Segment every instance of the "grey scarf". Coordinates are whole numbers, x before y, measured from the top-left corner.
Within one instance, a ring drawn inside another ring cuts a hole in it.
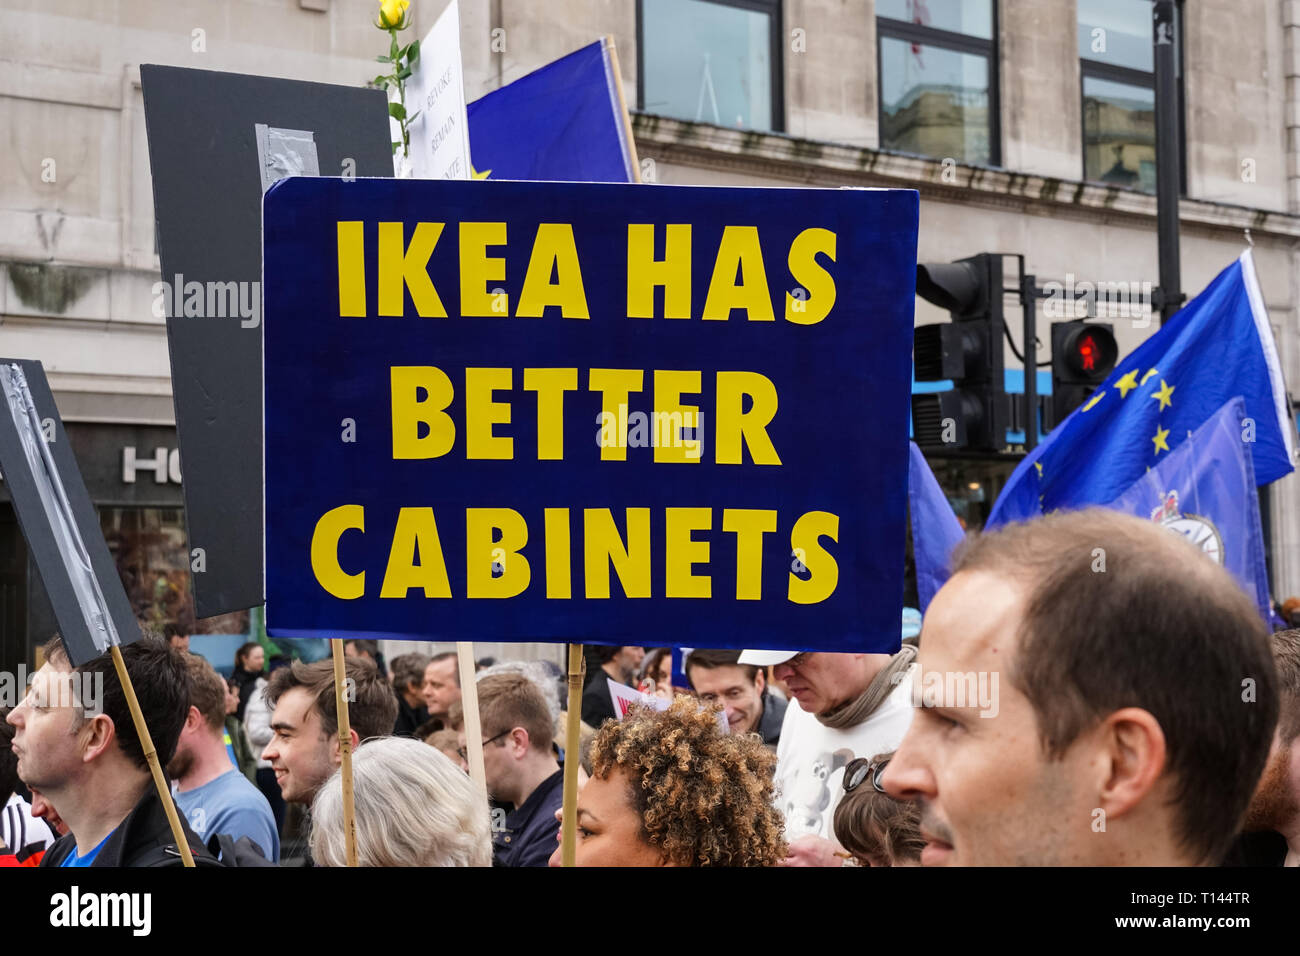
[[[910,644],[904,644],[898,653],[894,655],[859,696],[823,714],[816,714],[816,719],[825,726],[836,729],[843,729],[855,726],[866,720],[897,687],[907,669],[913,662],[917,653],[916,647]]]

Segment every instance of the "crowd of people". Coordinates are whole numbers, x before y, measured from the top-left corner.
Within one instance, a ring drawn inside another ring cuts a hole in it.
[[[1160,526],[1105,510],[1060,514],[966,539],[953,558],[952,574],[895,654],[693,649],[677,672],[668,648],[588,645],[579,753],[564,751],[568,685],[558,665],[536,661],[480,661],[474,677],[487,792],[468,773],[463,689],[456,654],[405,654],[385,663],[375,640],[349,640],[345,649],[357,860],[363,866],[559,866],[565,761],[578,761],[576,864],[583,866],[1300,865],[1300,629],[1269,630],[1229,572]],[[345,865],[342,758],[333,664],[270,657],[256,641],[239,648],[229,681],[176,636],[135,640],[121,652],[198,865]],[[0,864],[68,867],[180,865],[180,854],[109,654],[74,667],[57,636],[46,645],[26,698],[0,722]],[[293,860],[284,851],[288,812],[301,813],[307,834]],[[642,691],[646,702],[621,715],[609,682]],[[89,685],[103,688],[96,701],[80,699]]]

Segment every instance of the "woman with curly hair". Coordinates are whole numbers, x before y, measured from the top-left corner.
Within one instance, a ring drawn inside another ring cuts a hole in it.
[[[593,774],[578,796],[576,861],[578,866],[776,866],[788,852],[783,836],[783,820],[773,804],[774,756],[755,735],[728,736],[720,730],[716,711],[702,708],[697,700],[679,695],[665,712],[634,709],[624,720],[607,722],[594,737],[589,750]],[[558,847],[549,865],[560,866]]]

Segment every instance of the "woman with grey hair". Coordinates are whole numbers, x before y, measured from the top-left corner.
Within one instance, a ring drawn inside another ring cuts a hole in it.
[[[388,737],[368,740],[353,754],[353,772],[357,861],[360,867],[430,867],[491,866],[492,853],[487,800],[461,769],[433,747],[409,738]],[[311,856],[321,866],[346,866],[341,771],[335,771],[319,792],[312,806]]]

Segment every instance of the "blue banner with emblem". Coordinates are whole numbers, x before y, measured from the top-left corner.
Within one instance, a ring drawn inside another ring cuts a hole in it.
[[[1062,508],[1109,503],[1176,449],[1189,432],[1200,427],[1233,396],[1241,395],[1257,436],[1252,446],[1256,479],[1265,485],[1292,471],[1296,450],[1296,428],[1287,409],[1287,395],[1276,347],[1249,250],[1148,339],[1119,363],[1109,378],[1018,465],[995,504],[986,526],[990,528]]]
[[[1182,534],[1210,558],[1230,571],[1256,604],[1264,621],[1269,622],[1271,606],[1252,452],[1257,434],[1241,397],[1234,397],[1203,425],[1185,438],[1174,451],[1109,506],[1157,522],[1174,532]]]
[[[907,432],[918,199],[914,191],[708,188],[599,184],[293,178],[274,185],[264,199],[265,470],[267,627],[276,637],[365,635],[447,640],[544,641],[888,652],[899,645],[908,462]]]

